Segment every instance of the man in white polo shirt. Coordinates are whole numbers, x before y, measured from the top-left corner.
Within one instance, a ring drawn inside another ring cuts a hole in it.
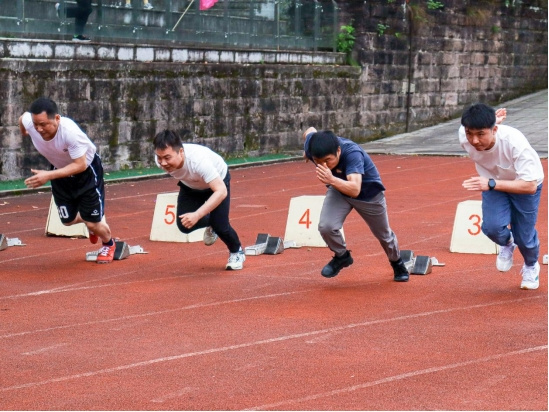
[[[26,187],[35,188],[51,181],[52,193],[62,223],[68,226],[79,223],[85,223],[90,233],[90,241],[95,244],[101,238],[103,245],[97,257],[97,263],[109,263],[113,260],[115,248],[110,229],[104,219],[104,187],[102,163],[95,146],[84,132],[70,119],[59,115],[56,103],[48,98],[42,97],[35,100],[30,107],[18,120],[22,136],[30,136],[35,147],[51,164],[51,170],[39,170],[31,169],[33,175],[25,180]]]
[[[155,161],[164,170],[179,181],[180,189],[177,204],[177,224],[180,231],[186,233],[205,227],[204,242],[208,246],[213,244],[219,237],[225,244],[229,251],[229,258],[226,266],[226,270],[237,270],[242,269],[245,258],[238,235],[229,223],[230,195],[230,175],[227,164],[219,155],[208,148],[197,144],[183,144],[178,134],[170,130],[165,130],[156,135],[153,142],[155,150]]]
[[[521,289],[538,289],[540,266],[538,262],[540,244],[535,226],[537,218],[544,173],[539,156],[522,133],[518,130],[509,126],[499,124],[505,116],[505,112],[496,111],[491,107],[478,102],[466,109],[462,115],[459,136],[460,143],[475,163],[479,175],[463,181],[463,187],[468,190],[482,191],[482,207],[483,217],[482,230],[485,235],[501,247],[496,262],[497,269],[502,272],[509,271],[513,264],[513,253],[517,246],[524,259]]]

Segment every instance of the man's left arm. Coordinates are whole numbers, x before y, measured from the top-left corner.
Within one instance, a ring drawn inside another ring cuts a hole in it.
[[[30,169],[33,175],[25,180],[25,185],[29,188],[37,188],[52,180],[72,176],[85,171],[87,167],[86,160],[86,154],[78,158],[74,159],[73,158],[71,163],[64,167],[59,169],[49,170],[42,170]]]
[[[495,180],[496,185],[493,190],[509,193],[518,194],[535,194],[537,189],[537,181],[526,181],[521,179],[511,180]],[[488,191],[489,189],[488,183],[489,179],[481,176],[477,176],[466,180],[462,184],[465,189],[472,191]]]

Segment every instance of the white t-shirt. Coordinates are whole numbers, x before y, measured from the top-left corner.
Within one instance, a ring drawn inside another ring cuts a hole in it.
[[[57,169],[63,168],[73,162],[73,160],[86,155],[86,166],[89,166],[93,160],[96,152],[96,147],[82,130],[70,119],[65,117],[61,117],[57,132],[53,139],[46,141],[42,137],[36,130],[32,121],[32,117],[30,112],[25,112],[22,117],[22,123],[29,134],[36,149],[42,155]]]
[[[210,183],[217,177],[224,179],[227,173],[227,165],[221,156],[204,146],[196,144],[183,144],[185,159],[182,168],[175,170],[169,174],[180,181],[187,186],[193,189],[200,190],[208,189]],[[159,165],[157,158],[155,154],[155,162]]]
[[[525,181],[537,181],[538,185],[542,183],[544,179],[544,174],[541,162],[538,154],[531,146],[525,136],[518,130],[512,127],[504,125],[498,125],[495,144],[490,150],[478,151],[467,141],[465,129],[462,125],[459,130],[459,141],[461,146],[466,150],[470,157],[475,163],[477,171],[480,176],[502,180],[514,180],[521,179]]]

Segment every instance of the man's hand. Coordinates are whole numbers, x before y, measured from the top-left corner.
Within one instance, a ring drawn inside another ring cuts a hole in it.
[[[193,227],[198,221],[200,218],[198,213],[196,212],[191,212],[179,216],[181,220],[182,225],[186,228],[189,229]]]
[[[505,120],[506,116],[506,108],[500,108],[495,111],[496,119],[496,124],[500,124]]]
[[[325,163],[321,164],[317,164],[316,169],[316,173],[317,177],[322,183],[331,185],[333,183],[334,177],[331,171],[326,165]]]
[[[462,186],[466,189],[472,191],[485,191],[489,190],[488,182],[488,178],[483,177],[479,176],[477,176],[466,180],[462,183]]]
[[[31,169],[31,171],[34,175],[28,178],[24,181],[25,185],[29,188],[36,188],[41,186],[48,182],[50,179],[50,172],[48,171]]]
[[[317,132],[316,128],[312,127],[310,127],[303,133],[302,137],[304,141],[305,140],[307,135],[311,133],[315,133]]]

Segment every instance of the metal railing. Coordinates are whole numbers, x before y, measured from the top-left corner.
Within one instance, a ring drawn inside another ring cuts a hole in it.
[[[314,50],[335,51],[338,28],[338,6],[335,0],[218,0],[210,9],[201,10],[201,0],[149,0],[154,8],[145,10],[143,0],[130,0],[130,5],[126,7],[126,0],[94,0],[92,6],[93,10],[86,24],[84,34],[96,42],[111,42],[188,45],[224,47],[231,48],[251,48],[285,50]],[[0,36],[48,39],[70,39],[75,31],[75,21],[57,13],[55,4],[60,3],[62,11],[67,6],[74,5],[75,1],[59,0],[0,0]]]

